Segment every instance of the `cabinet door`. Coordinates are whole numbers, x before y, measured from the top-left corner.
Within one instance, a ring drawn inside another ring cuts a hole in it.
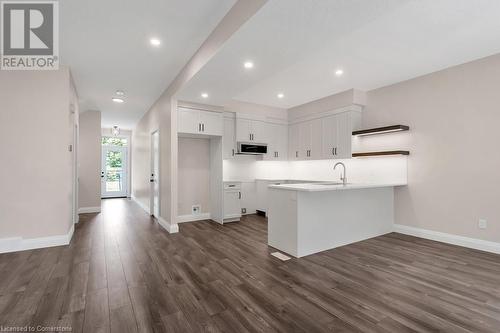
[[[277,158],[277,139],[275,131],[276,131],[276,126],[278,125],[271,123],[265,123],[265,134],[267,146],[267,154],[264,155],[263,159],[266,160],[276,160]]]
[[[236,152],[235,131],[235,118],[224,118],[224,123],[223,146],[223,159],[229,159],[234,157]]]
[[[261,121],[253,120],[250,123],[250,125],[251,141],[257,143],[268,143],[268,139],[266,136],[267,132],[267,126],[270,124]]]
[[[322,123],[321,119],[315,119],[310,122],[311,136],[310,146],[309,159],[312,159],[317,160],[322,158]]]
[[[336,154],[335,158],[344,159],[352,157],[352,139],[353,123],[351,118],[352,114],[350,112],[346,112],[337,115],[337,147]]]
[[[219,112],[203,111],[199,111],[200,118],[200,122],[202,125],[202,129],[201,133],[206,135],[223,136],[223,114]]]
[[[288,154],[288,126],[286,125],[277,125],[275,133],[277,149],[277,158],[280,160],[287,160]]]
[[[182,108],[178,108],[178,132],[183,133],[192,133],[196,134],[200,133],[200,126],[199,111],[197,110],[188,109]]]
[[[312,142],[312,122],[308,121],[300,123],[299,124],[299,159],[310,159],[310,153]]]
[[[333,115],[323,118],[322,123],[322,158],[329,159],[336,158],[336,155],[339,151],[338,134],[338,115]]]
[[[298,160],[305,157],[300,153],[299,136],[299,129],[300,125],[298,122],[297,124],[293,124],[289,126],[288,135],[288,156],[290,160]]]
[[[250,142],[251,140],[250,130],[251,126],[251,120],[239,118],[239,120],[237,117],[236,122],[236,138],[238,142]]]
[[[241,215],[241,205],[240,200],[241,192],[235,191],[225,191],[224,194],[224,217],[225,219],[230,218],[240,217]]]

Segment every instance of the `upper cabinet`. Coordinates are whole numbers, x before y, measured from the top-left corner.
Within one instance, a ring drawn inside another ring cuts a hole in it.
[[[217,112],[184,108],[178,108],[178,133],[197,134],[216,136],[222,136],[224,131],[223,113]]]
[[[340,113],[334,114],[294,123],[289,126],[289,160],[341,159],[351,158],[352,150],[352,131],[360,127],[361,119],[361,113],[356,111],[348,111]]]
[[[236,140],[239,142],[267,143],[267,138],[265,137],[266,131],[266,124],[264,121],[241,118],[236,117]]]
[[[223,159],[230,159],[235,156],[237,147],[236,147],[235,124],[235,120],[234,116],[232,117],[228,117],[224,116],[224,123],[223,146]]]
[[[265,123],[266,132],[265,136],[267,139],[268,149],[268,153],[264,157],[265,160],[288,160],[288,127],[286,124],[270,123]]]

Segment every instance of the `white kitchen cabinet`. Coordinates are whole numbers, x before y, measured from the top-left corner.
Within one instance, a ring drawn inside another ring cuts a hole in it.
[[[299,160],[304,157],[300,153],[299,129],[299,123],[295,123],[297,124],[293,124],[289,125],[288,132],[288,159],[291,160]]]
[[[266,129],[267,133],[266,133],[268,148],[268,153],[264,157],[265,160],[287,160],[288,152],[288,126],[284,124],[270,123],[266,123]]]
[[[266,129],[266,123],[262,121],[242,118],[236,118],[236,137],[238,142],[248,142],[263,143],[267,143],[267,138],[265,137]]]
[[[235,118],[224,117],[224,123],[223,146],[223,159],[230,159],[234,157],[236,153],[236,148],[235,125]]]
[[[322,144],[321,119],[316,119],[312,120],[299,123],[298,133],[299,135],[299,159],[320,159],[322,151]]]
[[[224,185],[224,222],[230,222],[239,221],[241,217],[241,183],[237,182],[225,182]]]
[[[196,134],[200,134],[214,136],[223,136],[223,114],[219,112],[200,110],[185,108],[178,108],[178,133]]]
[[[358,112],[345,112],[326,117],[322,119],[322,158],[327,159],[342,159],[351,158],[352,154],[352,131],[359,128],[361,120]]]
[[[290,124],[289,129],[289,160],[308,160],[331,159],[342,159],[351,158],[352,154],[352,131],[360,128],[361,120],[361,113],[356,111],[348,111],[340,113],[301,122]]]
[[[267,214],[269,202],[268,201],[269,198],[268,193],[269,189],[268,188],[269,185],[278,185],[286,183],[286,181],[284,180],[256,180],[257,194],[257,205],[256,209],[261,212]]]

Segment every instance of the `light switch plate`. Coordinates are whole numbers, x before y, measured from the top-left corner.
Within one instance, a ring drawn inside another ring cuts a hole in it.
[[[487,227],[487,220],[483,219],[479,219],[478,223],[478,227],[481,229],[486,229]]]

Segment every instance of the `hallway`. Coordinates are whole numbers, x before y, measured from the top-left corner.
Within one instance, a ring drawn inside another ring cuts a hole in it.
[[[0,322],[4,327],[31,325],[72,327],[73,332],[181,332],[185,331],[236,332],[270,332],[371,331],[388,332],[441,330],[452,332],[495,332],[500,326],[500,256],[393,233],[301,259],[282,262],[268,254],[271,250],[266,244],[268,227],[264,218],[249,214],[241,222],[223,226],[210,222],[182,223],[180,233],[169,235],[135,203],[127,199],[108,199],[102,201],[102,213],[82,215],[70,246],[41,249],[0,255]]]

